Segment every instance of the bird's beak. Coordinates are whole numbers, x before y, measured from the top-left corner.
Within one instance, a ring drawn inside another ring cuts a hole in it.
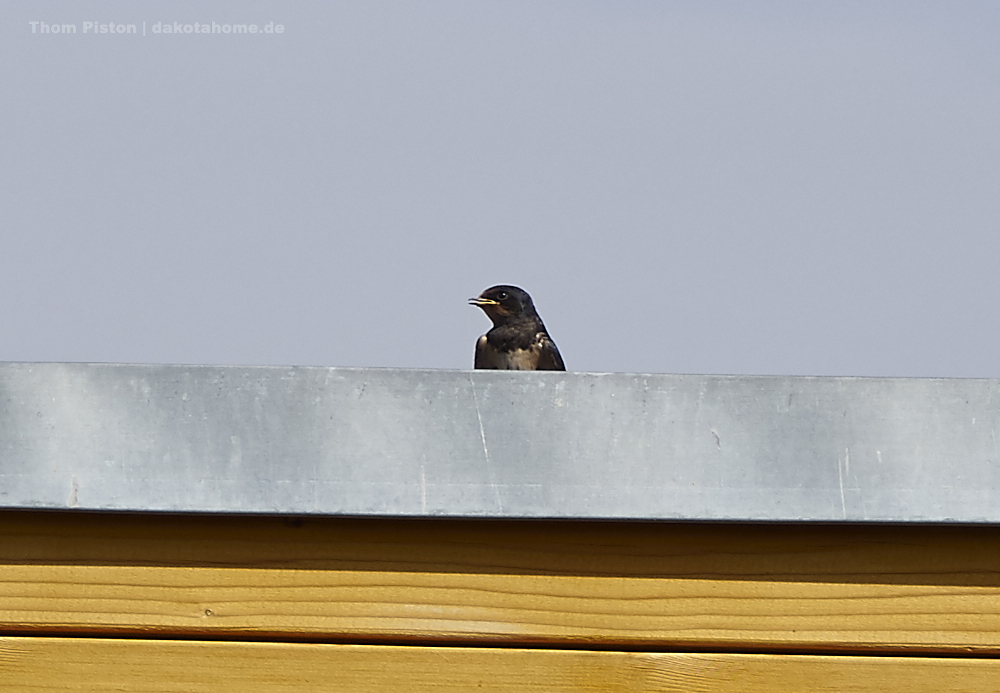
[[[494,305],[500,305],[498,301],[481,297],[467,299],[469,304],[481,307],[485,306]]]

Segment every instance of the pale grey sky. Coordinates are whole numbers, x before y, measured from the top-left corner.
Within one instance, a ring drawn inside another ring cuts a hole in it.
[[[571,371],[1000,377],[997,262],[1000,251],[1000,3],[992,2],[313,2],[89,2],[74,0],[5,7],[0,40],[0,360],[141,362],[469,368],[476,339],[490,322],[465,300],[494,283],[516,283],[531,292]],[[154,23],[283,24],[281,35],[153,34]],[[82,34],[84,22],[137,24],[138,34]],[[31,21],[76,25],[75,35],[32,33]]]

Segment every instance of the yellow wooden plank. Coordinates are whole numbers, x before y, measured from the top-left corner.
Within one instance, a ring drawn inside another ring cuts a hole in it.
[[[842,691],[846,693],[942,693],[995,690],[1000,677],[1000,660],[968,659],[787,655],[679,654],[511,649],[185,641],[121,640],[78,638],[0,638],[0,677],[6,690],[31,692],[54,691],[100,692],[115,690],[150,693],[202,690],[246,693],[255,691],[307,693],[311,691],[349,690],[361,693],[393,691],[486,691],[507,692],[634,691],[748,693],[811,691]]]
[[[669,643],[755,647],[791,646],[979,648],[1000,649],[1000,593],[992,588],[738,581],[335,571],[122,567],[10,566],[0,570],[0,622],[7,631],[90,629],[174,633],[355,638],[430,638],[510,641],[639,644]]]
[[[0,630],[10,633],[73,631],[350,640],[398,639],[462,641],[828,650],[864,648],[1000,652],[1000,534],[991,528],[800,527],[546,523],[319,521],[289,522],[272,518],[228,518],[79,516],[0,513]]]

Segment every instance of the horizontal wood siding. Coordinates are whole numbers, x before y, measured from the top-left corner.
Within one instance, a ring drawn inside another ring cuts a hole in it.
[[[991,527],[836,526],[315,519],[9,512],[0,514],[0,629],[7,634],[101,634],[360,642],[405,642],[789,652],[1000,653],[1000,531]]]

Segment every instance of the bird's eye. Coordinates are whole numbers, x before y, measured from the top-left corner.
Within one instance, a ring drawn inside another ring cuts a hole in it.
[[[502,291],[497,294],[497,298],[502,301],[508,298],[508,293],[504,291]]]

